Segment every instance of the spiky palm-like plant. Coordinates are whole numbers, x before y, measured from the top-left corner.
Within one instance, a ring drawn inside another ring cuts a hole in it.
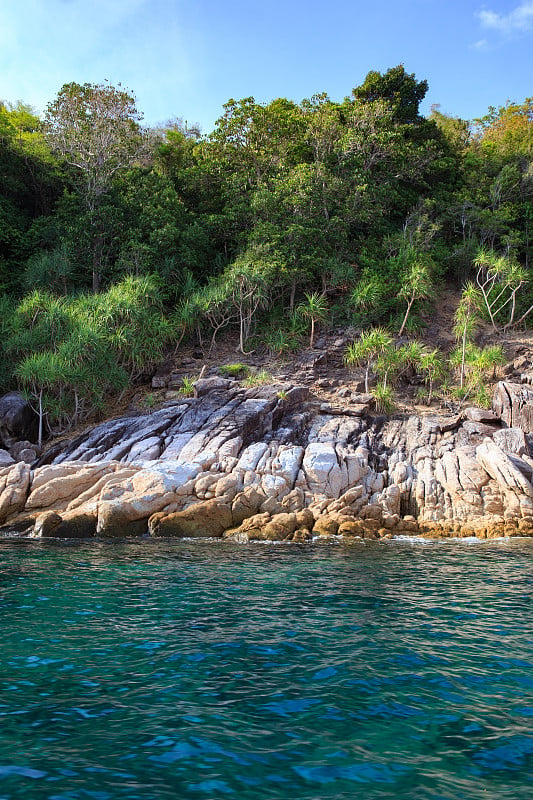
[[[311,325],[309,346],[313,348],[316,322],[323,321],[327,318],[329,308],[327,298],[322,294],[316,292],[311,294],[305,294],[305,300],[297,306],[297,312],[302,318],[310,320]]]
[[[369,375],[372,367],[380,355],[389,349],[393,344],[393,338],[387,329],[382,327],[374,327],[362,333],[359,339],[351,344],[347,349],[345,353],[345,363],[349,366],[358,366],[365,363],[365,391],[369,392]]]
[[[468,343],[479,324],[480,318],[480,310],[482,302],[482,297],[480,292],[472,282],[468,283],[463,291],[454,319],[454,327],[453,331],[457,341],[460,342],[461,353],[460,370],[460,387],[463,388],[465,376],[465,363]]]
[[[407,301],[407,306],[403,321],[398,334],[401,337],[405,328],[410,313],[413,305],[417,300],[428,299],[433,293],[433,283],[430,266],[417,258],[411,265],[408,271],[397,297]]]
[[[424,377],[424,381],[428,387],[427,406],[431,405],[435,380],[443,378],[446,374],[446,366],[442,352],[437,347],[434,350],[422,352],[419,362],[419,365]]]
[[[477,268],[476,281],[482,296],[484,305],[494,330],[498,329],[497,319],[504,309],[508,308],[509,314],[507,323],[502,327],[507,328],[513,326],[516,309],[516,296],[521,287],[528,282],[527,272],[507,255],[500,255],[491,250],[480,248],[472,264]],[[521,318],[520,322],[528,315],[529,311]]]

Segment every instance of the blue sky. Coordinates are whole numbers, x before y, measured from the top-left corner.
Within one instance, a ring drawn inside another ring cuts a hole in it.
[[[484,114],[489,105],[503,105],[508,99],[520,101],[533,94],[533,0],[364,0],[156,0],[0,0],[0,99],[10,102],[23,100],[42,112],[65,82],[100,82],[107,79],[133,90],[148,125],[179,117],[200,125],[206,134],[212,129],[225,101],[253,95],[260,103],[282,96],[298,101],[324,90],[335,100],[342,100],[373,68],[381,71],[400,63],[430,84],[423,110],[427,114],[432,103],[439,103],[443,112],[469,119]]]

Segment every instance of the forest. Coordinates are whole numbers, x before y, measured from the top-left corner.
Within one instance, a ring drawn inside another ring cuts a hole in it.
[[[409,360],[422,370],[430,401],[434,380],[443,376],[443,360],[456,364],[457,392],[483,394],[482,373],[502,360],[501,348],[477,348],[474,331],[482,319],[496,331],[528,323],[533,303],[530,266],[533,255],[533,98],[489,108],[484,118],[468,121],[451,116],[434,107],[426,118],[419,110],[429,86],[399,65],[382,74],[374,71],[340,103],[321,93],[297,103],[281,97],[263,105],[251,97],[227,101],[212,133],[204,134],[177,118],[155,129],[144,126],[132,92],[109,84],[65,84],[41,117],[23,103],[0,102],[0,259],[1,391],[19,388],[31,398],[52,431],[64,430],[103,410],[107,400],[150,373],[166,351],[177,352],[181,343],[193,337],[206,350],[216,350],[217,338],[230,332],[240,353],[257,347],[276,356],[313,343],[316,325],[355,326],[363,332],[346,353],[347,364],[373,364],[385,408],[392,376]],[[457,349],[444,357],[412,340],[420,328],[420,311],[450,286],[462,290],[455,326]]]

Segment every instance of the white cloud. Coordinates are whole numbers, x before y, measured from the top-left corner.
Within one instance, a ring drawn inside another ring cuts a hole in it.
[[[491,10],[484,9],[478,12],[477,15],[483,27],[489,30],[493,30],[507,36],[526,33],[533,30],[533,2],[530,0],[525,0],[507,14],[501,14]]]

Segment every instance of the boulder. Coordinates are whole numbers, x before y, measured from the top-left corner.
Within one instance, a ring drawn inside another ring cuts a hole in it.
[[[322,515],[315,521],[312,532],[314,536],[327,537],[337,535],[339,527],[339,520],[329,515]]]
[[[517,427],[522,429],[526,434],[533,433],[533,386],[500,381],[495,387],[492,405],[494,411],[507,427]]]
[[[159,512],[151,516],[148,522],[148,528],[151,535],[155,537],[189,538],[219,538],[232,524],[232,516],[230,506],[212,499],[204,502],[194,504],[184,511],[167,514]]]
[[[260,532],[260,538],[271,541],[282,541],[295,531],[298,526],[297,517],[296,513],[280,513],[273,516]]]
[[[262,504],[266,499],[266,495],[254,485],[248,487],[234,497],[232,504],[232,522],[233,526],[238,527],[247,519],[257,514]]]
[[[18,441],[23,440],[36,441],[38,433],[38,416],[28,401],[19,392],[11,392],[0,397],[0,444],[9,449]]]
[[[339,465],[334,444],[329,442],[313,442],[306,448],[303,460],[303,468],[310,490],[316,494],[323,494],[337,499],[345,487],[341,469]]]
[[[9,452],[15,461],[23,461],[26,463],[33,463],[41,453],[41,448],[27,440],[17,441],[11,448]]]
[[[86,501],[101,487],[99,483],[104,476],[114,475],[118,465],[113,463],[90,465],[82,463],[47,466],[41,467],[35,470],[31,491],[26,504],[27,510],[34,510],[43,509],[60,511],[66,509],[70,502],[78,500],[83,496]]]
[[[38,516],[35,524],[32,536],[35,538],[64,538],[81,539],[93,537],[96,532],[96,525],[97,521],[96,514],[82,513],[73,513],[62,515],[52,512],[46,512]]]
[[[473,422],[489,424],[498,425],[500,421],[499,417],[491,410],[474,407],[467,407],[464,412],[464,416],[469,420]]]
[[[262,531],[271,519],[271,515],[266,512],[253,515],[244,521],[240,526],[226,530],[223,537],[238,542],[247,542],[251,540],[260,540],[262,537]]]
[[[28,465],[20,462],[0,469],[0,524],[6,522],[9,518],[22,510],[25,505],[30,482],[30,469]]]
[[[193,384],[194,388],[194,396],[198,398],[215,391],[224,391],[235,387],[235,381],[229,379],[213,376],[215,377],[203,378],[199,379]]]
[[[529,498],[533,498],[533,486],[505,453],[490,439],[486,439],[481,445],[476,448],[476,455],[479,462],[487,473],[501,486],[504,491],[512,492],[519,495],[522,494]]]
[[[296,543],[306,543],[312,539],[312,535],[309,529],[301,528],[296,530],[288,537],[288,541]]]
[[[520,456],[525,455],[529,455],[529,449],[524,432],[521,428],[511,427],[495,431],[493,435],[493,440],[503,452],[509,455],[512,454]]]
[[[0,468],[9,466],[17,462],[12,456],[11,457],[10,453],[5,450],[0,448]]]
[[[196,466],[165,462],[157,462],[152,468],[139,470],[117,483],[108,484],[101,490],[98,501],[98,513],[97,534],[106,537],[143,535],[147,531],[149,518],[155,513],[162,510],[176,502],[179,492],[196,477],[198,470]]]

